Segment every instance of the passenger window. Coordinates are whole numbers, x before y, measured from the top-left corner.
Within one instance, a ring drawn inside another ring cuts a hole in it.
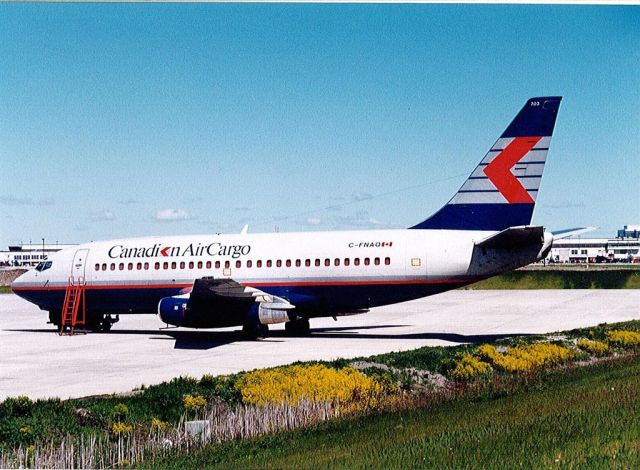
[[[106,271],[107,269],[107,265],[108,264],[104,263],[102,265],[102,271]]]
[[[380,258],[376,257],[374,260],[374,264],[376,265],[380,265]]]
[[[180,262],[180,269],[185,269],[185,262]]]
[[[387,257],[385,259],[385,265],[390,265],[390,259],[391,258]]]
[[[202,269],[203,267],[203,263],[202,261],[198,261],[197,266],[198,269]]]
[[[281,260],[277,260],[276,263],[276,267],[280,267],[282,266],[282,262]]]
[[[175,270],[177,266],[176,263],[177,262],[172,262],[171,265],[171,269],[174,269]]]
[[[212,262],[211,261],[207,261],[206,264],[206,269],[211,269],[212,265]]]
[[[300,267],[301,265],[301,261],[300,259],[296,259],[295,264],[296,267]]]
[[[148,270],[149,268],[149,264],[150,263],[146,262],[144,264],[144,270]]]
[[[360,260],[359,258],[355,258],[354,260],[354,264],[355,266],[359,266],[360,264]]]
[[[189,265],[189,269],[194,269],[194,262],[192,261],[190,261],[188,267]]]
[[[252,261],[250,260],[249,259],[246,263],[246,267],[249,268],[253,267],[252,266]]]
[[[157,270],[161,269],[160,268],[160,263],[158,262],[157,261],[154,265],[154,269]]]
[[[220,261],[216,261],[214,265],[215,267],[215,269],[219,269],[221,266],[221,265]]]
[[[128,263],[127,269],[129,270],[133,270],[133,263]]]
[[[305,261],[305,265],[306,267],[310,267],[311,266],[311,262],[310,259],[306,259]]]
[[[326,266],[330,266],[330,259],[326,258],[328,259],[325,259],[324,264]]]
[[[124,270],[124,263],[120,263],[119,266],[119,270],[122,270],[120,271]]]
[[[137,263],[136,268],[137,270],[141,270],[142,268],[142,263]]]
[[[364,264],[365,266],[369,266],[370,264],[370,260],[369,258],[365,258],[364,260]]]
[[[261,268],[262,266],[262,262],[261,260],[257,260],[256,265],[257,268]]]
[[[163,265],[163,269],[166,270],[169,268],[169,264],[168,262],[164,262]]]
[[[350,264],[350,260],[349,258],[345,258],[344,261],[344,266],[349,266]]]
[[[334,261],[334,265],[337,266],[341,265],[340,264],[340,259],[338,258],[337,257]]]
[[[322,264],[321,263],[320,259],[316,259],[315,262],[315,266],[318,267]]]
[[[239,260],[237,261],[236,262],[236,268],[241,268],[241,261]]]
[[[267,268],[271,268],[272,266],[272,262],[271,260],[267,260],[266,262],[266,266]]]
[[[96,264],[95,265],[95,271],[99,271],[100,267],[100,264],[98,263]],[[40,264],[36,267],[40,267],[41,266]],[[40,271],[43,269],[40,269],[42,268],[38,269]]]
[[[225,269],[229,269],[230,267],[230,261],[226,260],[228,261],[225,261],[224,267]]]

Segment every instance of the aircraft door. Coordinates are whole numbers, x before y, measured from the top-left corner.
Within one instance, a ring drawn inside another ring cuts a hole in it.
[[[86,263],[86,259],[88,255],[89,249],[80,249],[75,252],[70,274],[73,279],[77,280],[85,277]]]

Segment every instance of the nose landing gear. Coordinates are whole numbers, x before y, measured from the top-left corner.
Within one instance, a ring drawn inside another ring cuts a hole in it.
[[[109,314],[93,314],[87,313],[85,328],[93,332],[109,332],[113,324],[117,323],[119,320],[119,315],[113,316]],[[59,332],[62,321],[62,316],[60,311],[53,310],[49,312],[49,323],[53,324]]]

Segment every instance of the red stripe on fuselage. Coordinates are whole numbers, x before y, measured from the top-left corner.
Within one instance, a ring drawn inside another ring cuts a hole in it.
[[[464,279],[442,279],[420,280],[378,280],[356,281],[314,281],[302,282],[298,281],[286,282],[254,282],[242,283],[243,286],[250,287],[299,287],[322,286],[355,286],[378,285],[401,285],[463,283],[468,283],[480,280],[480,278],[468,278]],[[90,290],[129,289],[146,289],[185,288],[192,287],[193,284],[122,284],[100,285],[86,285],[85,289]],[[66,290],[67,286],[63,285],[61,286],[16,286],[11,289],[15,291],[42,290]]]

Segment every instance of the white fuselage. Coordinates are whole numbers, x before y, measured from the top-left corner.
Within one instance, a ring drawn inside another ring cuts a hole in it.
[[[158,301],[166,295],[188,292],[196,279],[204,277],[226,278],[289,298],[300,306],[320,314],[320,309],[327,308],[333,313],[358,309],[415,298],[464,285],[492,274],[479,272],[471,266],[474,243],[495,233],[483,231],[429,230],[378,230],[372,231],[316,232],[149,237],[92,242],[64,250],[50,257],[51,267],[41,271],[31,270],[13,283],[12,290],[48,310],[55,309],[70,277],[84,279],[87,291],[100,293],[100,305],[88,305],[89,309],[118,313],[154,312]],[[324,298],[325,293],[337,299]],[[131,299],[128,306],[124,298]]]

